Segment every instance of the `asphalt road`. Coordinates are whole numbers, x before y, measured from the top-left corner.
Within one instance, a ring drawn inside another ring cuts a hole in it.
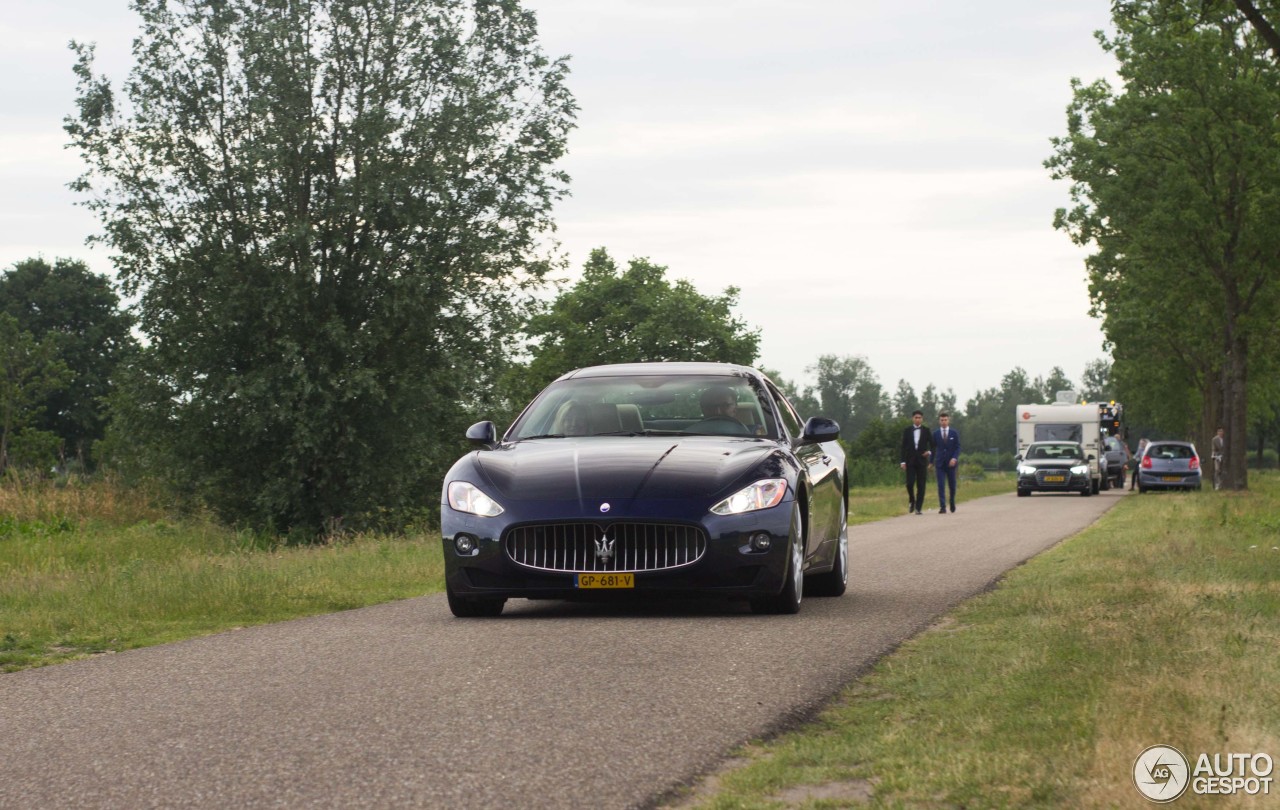
[[[851,530],[851,587],[842,599],[806,599],[800,616],[755,617],[742,606],[693,602],[649,608],[513,601],[500,619],[454,619],[441,594],[0,676],[0,808],[114,807],[553,808],[625,808],[650,806],[660,796],[714,768],[735,745],[798,724],[881,656],[1016,565],[1094,522],[1122,493],[1113,490],[1098,497],[1004,495],[960,504],[956,514],[905,515]]]

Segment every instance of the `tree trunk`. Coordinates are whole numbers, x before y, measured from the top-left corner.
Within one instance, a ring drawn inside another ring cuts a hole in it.
[[[1247,405],[1246,394],[1248,349],[1246,340],[1235,327],[1234,319],[1228,321],[1228,330],[1232,337],[1227,358],[1227,384],[1224,392],[1225,408],[1225,442],[1226,468],[1223,485],[1225,489],[1242,490],[1247,489]]]

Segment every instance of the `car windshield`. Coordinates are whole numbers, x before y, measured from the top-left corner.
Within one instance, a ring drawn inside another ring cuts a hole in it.
[[[513,440],[575,436],[668,435],[685,434],[775,438],[780,434],[764,394],[745,376],[641,375],[637,376],[578,377],[556,382],[544,390],[512,427],[507,438]]]
[[[1186,445],[1159,445],[1153,444],[1146,450],[1146,455],[1155,459],[1165,459],[1169,460],[1178,459],[1191,459],[1195,454],[1192,448]]]
[[[1079,444],[1062,443],[1060,444],[1034,444],[1029,448],[1027,458],[1035,460],[1074,460],[1082,457]]]

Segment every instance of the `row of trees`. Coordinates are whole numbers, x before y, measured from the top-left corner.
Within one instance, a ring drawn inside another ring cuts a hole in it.
[[[1116,388],[1134,413],[1149,423],[1192,434],[1205,446],[1217,425],[1227,428],[1227,488],[1246,487],[1246,434],[1274,423],[1280,396],[1280,260],[1280,40],[1268,18],[1275,12],[1244,0],[1130,0],[1113,4],[1114,35],[1097,35],[1102,47],[1117,58],[1122,86],[1074,81],[1066,135],[1054,140],[1054,155],[1045,163],[1056,178],[1070,180],[1073,206],[1059,211],[1054,223],[1076,242],[1093,250],[1087,262],[1091,301],[1113,351]]]

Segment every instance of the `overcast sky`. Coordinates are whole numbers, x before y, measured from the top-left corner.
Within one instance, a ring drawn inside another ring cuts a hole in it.
[[[643,255],[711,295],[731,284],[741,288],[739,316],[762,332],[760,364],[802,384],[819,354],[864,355],[890,393],[903,378],[916,387],[953,388],[961,402],[1020,365],[1034,377],[1060,365],[1077,384],[1086,362],[1105,356],[1099,323],[1089,317],[1083,252],[1051,226],[1054,210],[1067,204],[1067,184],[1052,181],[1041,163],[1050,155],[1049,138],[1063,134],[1072,76],[1088,81],[1112,75],[1113,65],[1091,35],[1109,24],[1108,0],[949,0],[902,5],[866,0],[525,0],[538,13],[543,47],[549,55],[571,55],[570,85],[582,107],[564,167],[572,177],[572,196],[558,208],[559,239],[575,275],[593,247],[606,247],[619,262]],[[96,272],[112,273],[105,250],[83,245],[97,224],[65,186],[81,170],[60,126],[74,106],[69,39],[98,43],[98,68],[117,83],[126,76],[136,23],[124,0],[0,1],[0,270],[28,256],[84,258]]]

